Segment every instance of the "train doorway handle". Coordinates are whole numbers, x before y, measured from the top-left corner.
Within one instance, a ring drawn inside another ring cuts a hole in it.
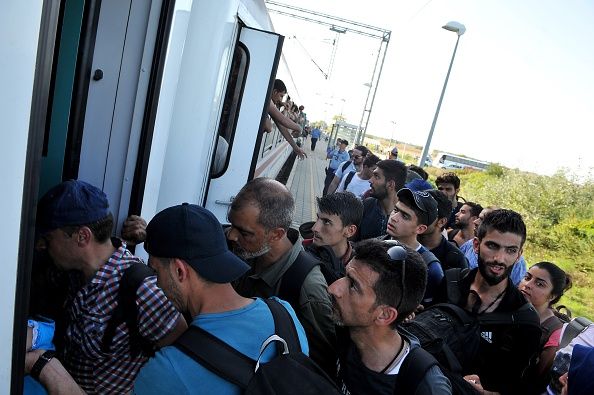
[[[228,206],[230,206],[232,203],[235,197],[236,196],[231,196],[229,200],[227,201],[219,200],[215,200],[215,204],[223,205]]]

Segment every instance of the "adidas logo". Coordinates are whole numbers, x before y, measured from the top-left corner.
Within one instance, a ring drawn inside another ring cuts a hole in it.
[[[489,343],[492,343],[492,332],[481,332],[481,337],[486,341]]]

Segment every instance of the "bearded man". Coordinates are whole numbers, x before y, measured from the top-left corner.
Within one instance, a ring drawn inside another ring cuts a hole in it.
[[[500,323],[495,325],[480,322],[481,340],[475,375],[468,377],[484,393],[496,392],[502,394],[512,394],[527,393],[530,384],[526,373],[539,348],[540,330],[539,318],[533,307],[527,306],[528,302],[510,280],[510,274],[514,265],[520,258],[526,238],[526,226],[520,214],[510,210],[500,209],[491,212],[485,216],[474,239],[474,249],[478,258],[478,267],[472,270],[450,269],[459,271],[460,275],[456,285],[445,283],[449,277],[447,271],[440,293],[434,298],[434,302],[451,302],[478,316],[490,313],[504,313],[509,317],[521,310],[525,319],[519,322]]]

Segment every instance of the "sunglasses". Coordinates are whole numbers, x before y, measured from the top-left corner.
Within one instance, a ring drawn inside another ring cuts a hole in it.
[[[387,250],[387,253],[391,262],[398,263],[401,265],[401,297],[396,307],[397,310],[399,311],[403,299],[405,294],[405,266],[406,266],[405,262],[407,255],[407,251],[403,246],[399,245],[394,245]]]

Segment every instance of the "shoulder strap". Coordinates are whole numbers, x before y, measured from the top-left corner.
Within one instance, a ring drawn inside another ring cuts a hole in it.
[[[344,164],[343,162],[342,171],[343,172],[344,172],[346,168],[350,165],[352,161],[350,160],[347,161],[346,160]]]
[[[267,305],[271,312],[274,320],[275,333],[286,342],[290,352],[300,352],[302,351],[297,332],[294,322],[290,314],[284,306],[275,299],[269,298],[270,299],[262,299]]]
[[[435,262],[439,262],[440,263],[439,259],[428,249],[427,248],[423,248],[423,250],[421,253],[421,255],[426,264],[428,265],[431,263]]]
[[[352,180],[356,172],[354,171],[352,171],[347,174],[344,185],[344,189],[346,192],[346,189]]]
[[[427,351],[420,347],[416,347],[410,351],[409,355],[405,359],[402,364],[398,374],[397,384],[395,387],[395,394],[414,394],[418,385],[422,380],[428,370],[433,366],[438,364],[437,360]]]
[[[534,308],[530,303],[526,303],[517,310],[513,312],[495,312],[482,314],[477,317],[482,325],[531,325],[540,327],[540,323],[538,319],[538,314]]]
[[[563,332],[563,334],[558,349],[561,349],[565,347],[578,335],[585,330],[588,326],[592,324],[592,321],[584,317],[577,317],[570,321]]]
[[[321,263],[312,255],[305,251],[301,251],[291,266],[285,273],[282,278],[278,295],[279,298],[285,300],[295,308],[298,304],[300,294],[303,283],[306,277],[313,268]]]
[[[459,283],[465,276],[469,270],[465,269],[454,268],[445,271],[446,284],[447,288],[447,299],[449,303],[457,304],[460,303],[461,295],[460,287]]]
[[[202,366],[218,376],[244,389],[246,388],[254,373],[256,362],[243,354],[208,332],[192,324],[172,345],[193,359]]]
[[[118,303],[114,310],[105,330],[102,341],[102,351],[108,353],[110,347],[118,326],[124,322],[126,322],[130,335],[130,343],[132,348],[136,351],[144,350],[149,352],[152,348],[152,344],[140,336],[137,320],[138,312],[136,303],[137,295],[137,291],[140,286],[147,277],[155,275],[155,271],[142,262],[135,262],[123,271],[122,277],[120,281],[117,299]]]
[[[448,241],[453,241],[454,237],[460,232],[460,229],[452,229],[447,232],[448,237]]]

